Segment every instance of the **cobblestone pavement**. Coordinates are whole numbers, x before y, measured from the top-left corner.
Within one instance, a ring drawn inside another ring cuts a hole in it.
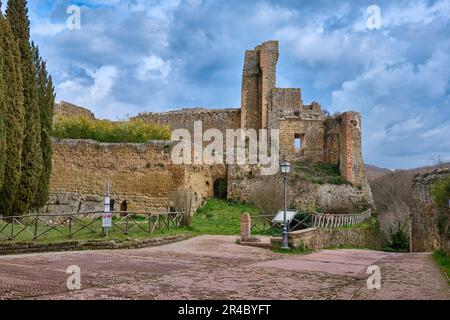
[[[324,250],[310,255],[280,255],[264,249],[236,245],[236,237],[218,236],[201,236],[184,241],[158,247],[132,250],[55,253],[0,257],[0,299],[261,299],[450,299],[449,287],[444,275],[434,263],[429,254],[398,254],[361,250]],[[78,265],[81,270],[82,290],[68,291],[66,284],[68,276],[65,269],[72,265]],[[368,276],[365,271],[369,265],[378,265],[381,269],[382,282],[380,290],[369,290],[366,284]]]

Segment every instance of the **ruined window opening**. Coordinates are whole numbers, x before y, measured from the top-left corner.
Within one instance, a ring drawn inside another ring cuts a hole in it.
[[[294,139],[294,147],[296,151],[300,152],[303,146],[303,143],[304,135],[299,134],[295,134]]]
[[[120,211],[122,212],[126,212],[128,211],[128,207],[127,202],[126,200],[122,202],[120,206]]]
[[[172,148],[168,145],[165,145],[163,148],[163,154],[170,154],[170,149]]]
[[[125,200],[120,203],[119,211],[120,213],[121,218],[122,217],[124,217],[128,215],[126,212],[128,211],[128,208],[127,201]]]

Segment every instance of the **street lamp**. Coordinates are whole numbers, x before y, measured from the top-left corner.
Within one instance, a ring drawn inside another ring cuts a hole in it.
[[[284,220],[282,228],[282,234],[281,249],[289,249],[288,239],[287,224],[287,189],[288,175],[290,171],[290,167],[291,167],[290,163],[285,160],[284,160],[281,165],[281,172],[283,173],[284,185]]]

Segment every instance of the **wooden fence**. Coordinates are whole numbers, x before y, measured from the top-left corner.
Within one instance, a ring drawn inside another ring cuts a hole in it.
[[[84,232],[94,235],[98,235],[102,233],[102,218],[103,212],[88,212],[84,213],[64,214],[41,214],[10,217],[0,217],[0,240],[19,240],[23,241],[34,240],[38,240],[51,233],[70,239]],[[177,212],[155,213],[115,212],[113,212],[112,227],[109,234],[120,234],[129,235],[137,231],[151,234],[157,231],[165,229],[175,229],[183,226],[184,213]]]
[[[294,231],[312,227],[328,229],[355,225],[359,224],[369,219],[372,215],[371,208],[361,214],[346,214],[336,215],[330,214],[308,213],[299,214],[293,219],[288,227],[289,231]],[[251,232],[257,234],[273,234],[281,229],[281,222],[272,223],[274,216],[270,215],[258,215],[251,217]]]
[[[335,228],[347,226],[351,226],[359,224],[369,219],[372,215],[372,211],[373,210],[369,209],[363,213],[357,214],[342,214],[338,215],[326,214],[320,214],[316,213],[312,214],[312,218],[311,227],[324,228],[328,229],[329,228]]]

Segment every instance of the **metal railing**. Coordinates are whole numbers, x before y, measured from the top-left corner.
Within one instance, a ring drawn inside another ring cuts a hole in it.
[[[63,214],[38,214],[8,217],[0,217],[0,240],[22,240],[24,241],[41,239],[53,232],[53,236],[58,235],[63,237],[69,239],[84,232],[95,235],[100,235],[102,232],[102,220],[103,212],[87,212],[83,213]],[[109,234],[120,234],[129,235],[137,231],[151,234],[157,231],[165,229],[176,229],[182,227],[185,214],[180,212],[151,213],[123,212],[113,212],[112,227]]]

